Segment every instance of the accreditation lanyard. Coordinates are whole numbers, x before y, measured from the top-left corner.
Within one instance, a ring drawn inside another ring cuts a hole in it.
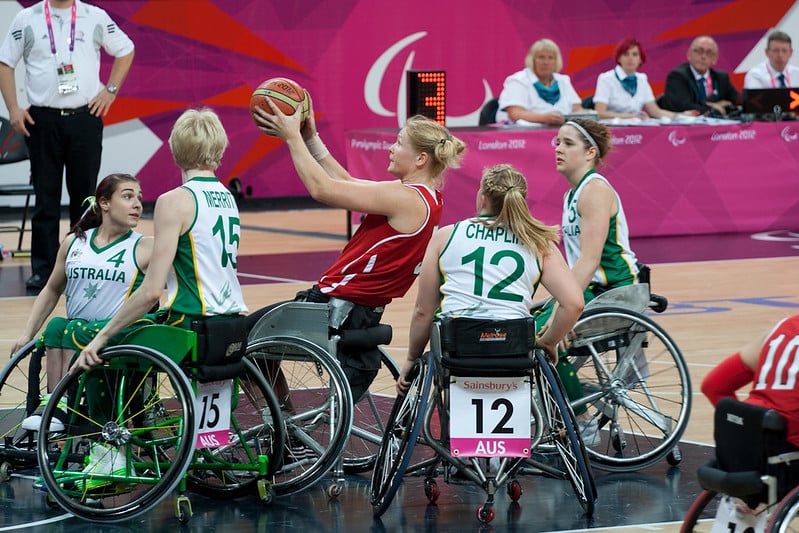
[[[773,74],[772,75],[771,69],[767,66],[767,71],[769,74],[770,79],[772,88],[777,88],[777,84]],[[789,74],[787,68],[784,72],[785,81],[786,87],[791,87],[791,84]]]
[[[58,90],[60,94],[67,94],[78,90],[77,76],[72,63],[72,56],[74,51],[76,24],[76,6],[77,2],[73,1],[71,9],[71,18],[69,44],[69,63],[59,62],[54,35],[50,10],[49,1],[44,0],[44,11],[50,44],[51,52],[57,67],[58,83]]]

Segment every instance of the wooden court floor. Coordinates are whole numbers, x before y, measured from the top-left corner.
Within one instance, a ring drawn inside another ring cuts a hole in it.
[[[699,391],[699,384],[709,369],[753,336],[758,335],[780,318],[799,313],[799,236],[795,242],[775,240],[772,257],[674,262],[669,259],[670,255],[683,256],[673,242],[668,242],[658,252],[657,262],[644,258],[652,267],[653,291],[668,297],[670,305],[665,313],[653,316],[669,333],[679,346],[689,365],[693,387],[694,401],[689,425],[683,439],[693,443],[712,444],[712,408]],[[297,291],[308,287],[342,247],[346,230],[346,217],[342,211],[329,209],[312,209],[291,211],[243,212],[239,271],[246,301],[251,311],[278,301],[292,298]],[[0,333],[0,353],[8,353],[32,306],[33,298],[24,294],[23,283],[30,273],[28,258],[6,258],[0,265],[2,287]],[[416,294],[415,285],[407,295],[388,306],[383,322],[393,325],[394,339],[388,349],[397,361],[405,357],[410,313]],[[641,530],[677,531],[675,524],[642,525],[628,530]],[[8,249],[16,245],[16,234],[0,233],[0,241]],[[143,234],[152,234],[152,222],[143,219],[139,229]],[[270,264],[279,271],[277,275],[270,274]],[[682,477],[693,476],[693,472],[683,470]],[[744,238],[733,246],[747,246]],[[63,313],[63,300],[55,312]]]

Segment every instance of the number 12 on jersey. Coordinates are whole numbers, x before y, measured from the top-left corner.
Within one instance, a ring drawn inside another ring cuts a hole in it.
[[[529,457],[531,440],[531,389],[529,377],[460,377],[452,376],[450,383],[450,445],[452,454],[457,457]]]

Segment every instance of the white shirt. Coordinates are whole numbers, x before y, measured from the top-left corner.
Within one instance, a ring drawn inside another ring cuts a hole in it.
[[[767,60],[750,69],[745,76],[744,81],[744,89],[752,89],[775,88],[780,86],[777,78],[780,73],[773,69]],[[785,78],[786,87],[799,87],[799,67],[788,64],[784,70]]]
[[[505,79],[503,89],[499,97],[496,122],[500,123],[508,120],[508,114],[503,110],[510,106],[520,106],[531,112],[544,114],[556,111],[565,115],[573,112],[573,105],[582,103],[580,99],[572,85],[569,76],[558,73],[553,74],[554,81],[558,83],[561,98],[554,104],[549,104],[539,96],[533,85],[539,79],[530,69],[526,68],[509,76]]]
[[[644,105],[655,100],[653,93],[646,74],[636,72],[637,88],[635,95],[630,95],[623,87],[620,80],[627,76],[618,64],[615,69],[602,73],[598,76],[594,98],[595,103],[603,103],[607,105],[607,110],[616,113],[637,113],[641,111]]]
[[[488,217],[479,217],[456,223],[446,245],[439,256],[439,271],[443,282],[440,287],[440,306],[435,316],[467,316],[483,318],[510,319],[529,317],[534,295],[541,278],[541,268],[537,255],[519,241],[513,232]],[[487,226],[478,220],[494,222]]]
[[[59,108],[74,108],[86,105],[105,87],[100,80],[100,50],[101,46],[112,57],[123,57],[134,51],[134,43],[111,19],[105,11],[94,6],[76,0],[76,21],[74,51],[70,54],[68,42],[71,28],[71,7],[66,9],[50,9],[53,34],[57,58],[52,54],[44,10],[44,1],[18,12],[10,26],[9,32],[0,48],[0,61],[15,69],[20,60],[24,60],[26,73],[26,91],[28,102],[32,105]],[[73,64],[78,80],[78,90],[67,94],[58,94],[57,66],[61,63]]]

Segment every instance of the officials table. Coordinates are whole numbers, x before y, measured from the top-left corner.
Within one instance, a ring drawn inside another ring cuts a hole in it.
[[[633,237],[799,229],[799,122],[755,122],[718,125],[611,126],[613,148],[598,171],[608,178],[621,197]],[[452,128],[451,132],[466,143],[467,151],[460,168],[447,171],[443,189],[444,203],[441,225],[474,215],[479,181],[484,168],[499,163],[509,163],[523,173],[528,181],[528,202],[534,215],[548,224],[560,224],[563,198],[568,183],[555,169],[554,142],[558,129],[476,128]],[[353,176],[374,179],[394,179],[387,172],[390,146],[396,141],[397,130],[362,130],[346,131],[346,152],[348,169]]]

